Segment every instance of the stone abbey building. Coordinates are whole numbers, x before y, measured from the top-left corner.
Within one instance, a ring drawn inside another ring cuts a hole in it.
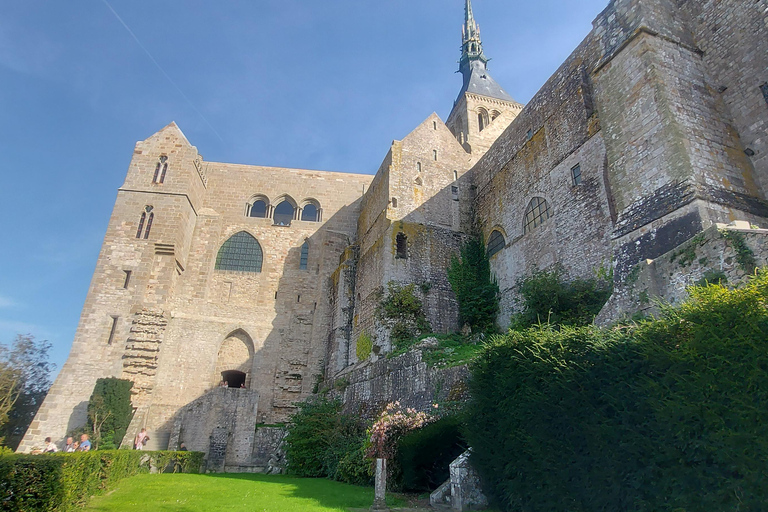
[[[671,298],[710,270],[741,275],[727,242],[712,234],[711,256],[677,267],[664,256],[720,224],[739,231],[762,262],[765,231],[749,226],[768,226],[768,0],[613,0],[595,19],[590,33],[527,105],[518,104],[490,75],[470,1],[466,0],[461,61],[462,87],[446,122],[433,113],[403,139],[393,142],[375,176],[207,162],[173,122],[136,146],[124,184],[120,188],[70,355],[19,449],[26,452],[50,435],[56,441],[86,422],[86,406],[96,379],[113,376],[133,380],[135,414],[128,437],[144,426],[152,433],[151,448],[175,448],[181,442],[223,460],[228,468],[260,468],[271,439],[257,425],[285,422],[297,403],[310,395],[319,375],[329,380],[356,372],[346,398],[359,400],[396,395],[393,380],[375,393],[367,382],[390,377],[373,361],[357,361],[356,343],[363,332],[372,337],[379,353],[390,351],[387,330],[377,323],[375,309],[389,281],[414,284],[435,332],[457,331],[457,306],[446,276],[446,266],[468,236],[483,235],[501,291],[500,325],[505,325],[515,307],[515,282],[533,269],[561,265],[570,277],[591,277],[597,268],[613,266],[616,290],[600,318],[606,321],[642,307],[635,289]]]

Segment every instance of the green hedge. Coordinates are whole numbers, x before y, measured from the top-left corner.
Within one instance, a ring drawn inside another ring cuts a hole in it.
[[[635,326],[608,330],[592,327],[551,329],[544,327],[498,337],[474,365],[468,416],[471,420],[466,434],[473,449],[473,460],[488,490],[504,510],[589,512],[594,511],[763,511],[768,500],[768,407],[768,280],[762,273],[743,289],[731,291],[719,286],[691,289],[691,299],[677,309],[667,309],[661,319],[647,321]]]
[[[197,473],[202,465],[204,454],[200,452],[153,452],[126,450],[100,450],[85,453],[33,455],[14,454],[0,457],[0,508],[4,511],[55,511],[60,512],[79,509],[91,496],[110,490],[120,479],[150,471],[150,464],[161,471]]]

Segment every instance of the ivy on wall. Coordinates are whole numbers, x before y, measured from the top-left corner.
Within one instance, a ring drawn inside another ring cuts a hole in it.
[[[380,319],[390,330],[390,335],[393,345],[397,349],[409,344],[421,335],[431,332],[431,326],[424,313],[422,302],[414,293],[416,284],[403,285],[393,281],[389,281],[386,295],[379,304],[377,313]]]
[[[480,238],[470,240],[461,248],[460,257],[453,256],[447,272],[449,281],[458,301],[459,311],[459,325],[469,325],[474,331],[485,332],[492,332],[497,330],[495,319],[499,311],[499,288],[497,282],[492,278],[489,259],[486,250],[485,245]]]

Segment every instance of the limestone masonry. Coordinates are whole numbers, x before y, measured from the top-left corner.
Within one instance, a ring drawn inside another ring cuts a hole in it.
[[[137,144],[125,181],[118,194],[70,355],[18,450],[29,451],[47,436],[59,441],[86,421],[86,405],[97,378],[116,377],[133,380],[135,414],[127,438],[146,426],[154,449],[176,448],[181,443],[209,454],[209,469],[262,471],[278,465],[281,429],[261,426],[284,423],[321,377],[330,382],[344,376],[346,401],[379,402],[399,398],[421,407],[445,380],[459,382],[462,371],[436,376],[415,353],[400,360],[375,360],[391,349],[388,331],[377,319],[375,311],[388,282],[414,283],[434,332],[457,331],[457,305],[445,273],[451,257],[469,236],[483,235],[501,291],[500,326],[505,326],[516,306],[515,283],[533,269],[562,265],[569,277],[591,277],[599,269],[614,269],[615,293],[598,319],[603,323],[648,307],[650,296],[679,299],[688,285],[716,271],[740,280],[747,272],[734,245],[735,236],[754,252],[758,265],[766,260],[768,223],[768,0],[613,0],[595,20],[591,32],[525,107],[517,102],[490,76],[470,1],[466,0],[461,59],[462,88],[446,122],[433,114],[403,139],[393,142],[375,176],[206,162],[174,122]],[[358,362],[356,343],[365,334],[374,340],[374,355]]]

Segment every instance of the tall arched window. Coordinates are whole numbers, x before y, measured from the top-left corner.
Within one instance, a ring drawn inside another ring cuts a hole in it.
[[[263,256],[262,248],[257,240],[251,235],[244,230],[235,234],[222,244],[217,256],[215,266],[215,270],[224,270],[248,272],[261,272],[262,268]]]
[[[249,214],[250,217],[259,218],[267,218],[267,203],[264,199],[259,199],[254,201],[250,207]]]
[[[301,220],[304,221],[318,222],[320,219],[320,213],[319,209],[317,205],[312,203],[307,203],[302,209],[301,216]]]
[[[491,234],[488,239],[487,246],[487,253],[489,258],[494,255],[503,249],[505,245],[505,241],[503,236],[501,232],[497,230],[493,230]]]
[[[156,166],[153,178],[153,183],[163,184],[167,172],[168,166],[168,157],[164,155],[160,156],[159,160]]]
[[[538,197],[533,197],[525,211],[524,224],[524,233],[528,233],[542,224],[551,217],[551,211],[548,204],[544,198]]]
[[[147,205],[141,215],[136,234],[136,238],[141,239],[148,239],[152,225],[154,217],[153,206]]]
[[[307,270],[308,266],[309,243],[305,241],[301,248],[300,257],[300,270]]]
[[[479,131],[481,131],[488,126],[489,122],[489,118],[488,111],[484,108],[480,107],[478,111],[478,121]]]
[[[275,207],[274,211],[273,216],[274,225],[285,226],[289,226],[294,218],[295,206],[288,201],[284,200],[279,204]]]

